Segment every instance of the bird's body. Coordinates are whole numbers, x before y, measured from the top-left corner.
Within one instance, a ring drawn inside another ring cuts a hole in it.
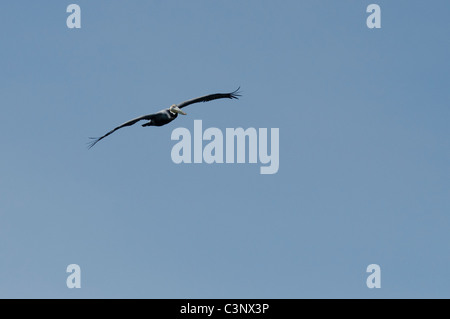
[[[178,113],[174,112],[172,112],[168,109],[164,109],[154,114],[150,120],[146,123],[142,125],[143,127],[150,126],[162,126],[167,124],[174,120],[178,115]]]
[[[167,124],[171,122],[177,118],[178,114],[187,115],[180,109],[194,103],[213,101],[211,100],[226,98],[233,99],[237,99],[240,95],[238,92],[239,88],[233,92],[229,93],[220,93],[212,94],[200,97],[194,99],[188,100],[177,105],[173,105],[156,113],[142,116],[136,118],[126,122],[110,131],[101,137],[97,138],[90,138],[93,140],[89,144],[89,148],[93,147],[96,143],[114,132],[119,129],[124,127],[133,125],[138,122],[142,120],[147,120],[148,122],[142,125],[143,127],[152,126],[162,126]]]

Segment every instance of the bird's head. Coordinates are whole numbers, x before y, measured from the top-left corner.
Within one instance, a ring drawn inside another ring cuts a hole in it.
[[[177,107],[178,106],[174,104],[170,106],[169,111],[173,113],[179,113],[177,114],[187,115],[186,113],[181,110],[181,109]]]

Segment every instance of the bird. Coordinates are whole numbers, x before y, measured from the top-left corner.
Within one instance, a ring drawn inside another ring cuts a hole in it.
[[[128,121],[116,127],[104,135],[100,137],[90,137],[91,141],[88,142],[88,149],[89,149],[96,145],[98,142],[116,131],[121,128],[133,125],[138,122],[144,120],[148,121],[142,125],[142,127],[155,126],[162,126],[167,124],[171,122],[177,118],[178,114],[187,115],[186,113],[181,110],[183,108],[189,105],[196,103],[203,102],[207,102],[218,99],[222,99],[226,98],[231,99],[237,99],[241,96],[240,87],[234,91],[229,93],[216,93],[203,96],[188,100],[183,102],[179,104],[173,104],[168,108],[162,110],[156,113],[141,116]]]

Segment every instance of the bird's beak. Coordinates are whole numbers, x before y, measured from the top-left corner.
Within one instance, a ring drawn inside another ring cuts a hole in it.
[[[181,109],[176,106],[174,106],[173,108],[172,106],[172,111],[178,113],[178,114],[187,115],[186,113],[181,110]]]

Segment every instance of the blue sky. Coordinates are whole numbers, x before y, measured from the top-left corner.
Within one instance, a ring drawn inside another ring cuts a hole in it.
[[[0,11],[0,101],[2,109],[0,172],[0,298],[450,298],[449,138],[450,56],[448,1],[281,1],[57,1],[4,1]],[[259,164],[173,164],[171,132],[179,126],[192,130],[195,119],[202,119],[204,128],[280,128],[280,169],[276,175],[259,175]],[[87,151],[88,136],[98,136],[128,120],[204,94],[231,91],[240,86],[244,94],[239,101],[223,100],[189,106],[186,115],[163,127],[142,128],[138,125],[118,131]],[[382,29],[371,30],[366,27],[366,7],[373,2],[381,6]],[[73,2],[81,6],[81,30],[66,28],[66,7]],[[82,289],[67,289],[67,265],[80,264]],[[367,289],[367,265],[380,264],[382,288]]]

